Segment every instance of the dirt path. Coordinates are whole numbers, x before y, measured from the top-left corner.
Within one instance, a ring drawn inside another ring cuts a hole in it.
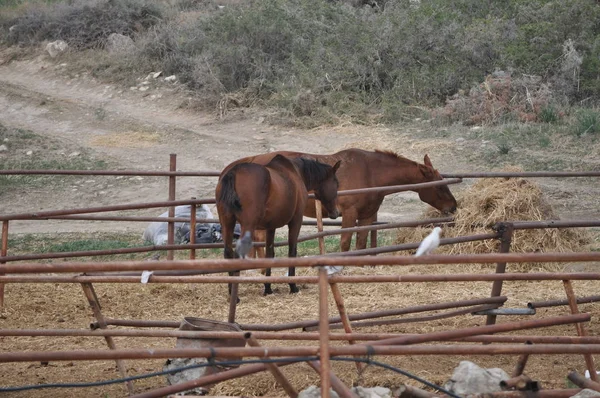
[[[460,147],[453,136],[439,138],[426,134],[432,128],[421,121],[408,126],[394,128],[357,126],[351,124],[311,130],[290,129],[266,124],[263,117],[250,111],[236,113],[222,120],[210,114],[183,109],[179,105],[187,100],[185,91],[175,85],[150,83],[144,92],[103,84],[90,77],[82,76],[71,79],[61,65],[49,63],[42,57],[34,60],[14,62],[0,67],[0,122],[6,126],[31,130],[38,134],[54,138],[68,146],[81,147],[121,169],[168,170],[169,153],[177,153],[178,170],[220,170],[231,161],[244,156],[276,150],[294,150],[317,153],[328,153],[350,147],[390,149],[418,161],[428,152],[439,171],[492,170],[494,165],[469,163],[465,151],[477,151],[478,147]],[[63,185],[11,190],[3,195],[0,213],[12,213],[164,200],[167,194],[167,180],[159,177],[83,177]],[[562,218],[600,217],[596,198],[600,191],[598,185],[574,180],[558,180],[547,179],[539,181]],[[11,232],[144,231],[140,223],[119,223],[46,221],[42,222],[15,222],[11,224]],[[388,196],[381,209],[380,219],[391,220],[411,219],[428,207],[413,192]],[[182,178],[178,180],[177,198],[212,197],[216,178]],[[451,189],[460,193],[471,181]],[[157,214],[163,210],[147,210],[142,214]],[[43,150],[33,155],[44,157]]]

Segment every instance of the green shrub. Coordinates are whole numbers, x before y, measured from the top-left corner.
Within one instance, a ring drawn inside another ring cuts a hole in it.
[[[583,109],[577,113],[576,117],[575,134],[579,137],[586,135],[592,135],[600,132],[600,114],[598,111],[591,109]]]
[[[13,18],[0,20],[4,33],[4,40],[10,45],[33,45],[46,40],[64,40],[74,49],[84,49],[103,46],[110,33],[117,33],[130,36],[143,31],[159,22],[163,12],[156,2],[141,0],[106,0],[88,1],[80,0],[71,2],[63,2],[52,5],[35,5],[24,9],[24,14]]]

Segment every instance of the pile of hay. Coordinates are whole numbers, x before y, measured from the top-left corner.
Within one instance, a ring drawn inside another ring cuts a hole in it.
[[[513,178],[507,179],[492,178],[481,179],[466,191],[458,201],[458,208],[453,226],[443,227],[442,237],[446,238],[488,233],[492,232],[491,226],[502,221],[534,221],[559,219],[546,201],[541,190],[537,184],[522,178]],[[510,252],[569,252],[580,251],[591,241],[588,235],[583,229],[537,229],[515,231]],[[499,240],[487,240],[442,246],[435,253],[453,254],[484,253],[497,252],[499,248]],[[397,235],[397,243],[419,242],[430,232],[431,228],[402,228]],[[436,210],[432,209],[424,213],[423,218],[433,218],[441,216]],[[524,271],[530,269],[532,264],[515,265],[510,269]],[[563,265],[544,264],[540,267],[547,269],[562,269]],[[513,169],[509,171],[522,171]]]

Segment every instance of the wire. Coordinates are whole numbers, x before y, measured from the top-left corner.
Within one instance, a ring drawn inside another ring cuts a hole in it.
[[[92,382],[78,383],[60,383],[44,384],[9,387],[0,387],[0,392],[11,392],[32,390],[50,388],[81,388],[102,386],[121,383],[154,377],[168,374],[172,374],[188,370],[193,369],[211,366],[233,366],[245,364],[262,363],[291,362],[289,363],[319,360],[319,357],[292,357],[288,358],[274,358],[250,360],[236,360],[215,362],[216,361],[190,365],[184,367],[176,368],[169,370],[156,372],[116,379]]]
[[[161,371],[123,378],[93,382],[79,383],[58,383],[8,387],[0,387],[0,392],[11,392],[33,390],[51,388],[82,388],[102,386],[149,378],[168,374],[172,374],[188,370],[193,369],[216,365],[219,366],[233,366],[246,364],[263,363],[277,363],[284,362],[288,363],[303,362],[320,360],[316,355],[311,357],[262,358],[264,359],[244,360],[214,361],[177,368],[165,371]],[[461,398],[461,397],[437,385],[419,377],[409,372],[378,361],[372,360],[370,356],[366,358],[344,357],[331,357],[331,361],[350,362],[360,362],[384,368],[406,376],[434,389],[442,392],[454,398]]]

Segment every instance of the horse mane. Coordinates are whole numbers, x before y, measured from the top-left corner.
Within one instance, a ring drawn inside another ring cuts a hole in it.
[[[400,160],[415,162],[409,159],[390,150],[382,150],[376,149],[375,152],[380,154],[389,156],[399,160]]]
[[[323,181],[328,177],[328,173],[330,172],[331,166],[317,161],[300,157],[293,160],[296,165],[302,173],[307,187],[314,187]]]

